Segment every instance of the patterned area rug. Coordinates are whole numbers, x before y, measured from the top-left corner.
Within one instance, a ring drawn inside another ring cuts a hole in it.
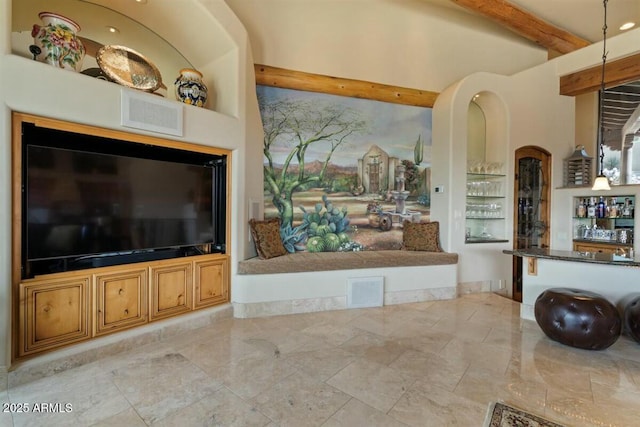
[[[497,402],[490,405],[489,410],[485,419],[484,427],[563,427],[563,426],[517,408],[512,407],[502,403]]]

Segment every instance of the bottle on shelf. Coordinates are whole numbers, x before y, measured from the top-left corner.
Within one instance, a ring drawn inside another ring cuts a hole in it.
[[[604,200],[604,197],[600,196],[599,201],[596,206],[596,217],[599,218],[605,218],[607,210],[606,209],[606,204]]]
[[[634,210],[632,202],[629,198],[625,198],[624,204],[622,210],[622,217],[625,218],[633,218]]]
[[[616,197],[612,197],[610,201],[608,213],[608,217],[611,218],[617,218],[618,216],[618,207]]]
[[[578,218],[585,218],[587,213],[586,210],[586,205],[584,201],[584,199],[578,199],[578,204],[577,208],[576,215]]]
[[[596,216],[596,210],[595,201],[593,197],[592,197],[590,198],[589,199],[589,203],[587,207],[587,217],[590,218],[595,218]]]

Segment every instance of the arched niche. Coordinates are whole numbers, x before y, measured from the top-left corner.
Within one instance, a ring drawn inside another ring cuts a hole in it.
[[[12,6],[11,37],[11,50],[14,55],[30,58],[29,46],[33,41],[31,34],[32,24],[40,24],[38,12],[47,11],[61,14],[76,21],[82,28],[78,35],[91,41],[82,69],[97,67],[94,56],[96,50],[103,45],[111,44],[125,46],[135,50],[155,64],[160,71],[166,90],[158,92],[170,99],[175,99],[174,84],[181,68],[195,68],[202,72],[210,93],[208,108],[228,115],[237,115],[238,103],[238,44],[231,33],[244,34],[237,27],[239,23],[223,1],[203,3],[198,1],[154,1],[138,2],[131,0],[11,0]],[[107,26],[113,26],[119,29],[119,33],[108,33]]]
[[[473,99],[469,104],[469,108],[467,120],[467,160],[485,158],[486,136],[486,119],[482,109]]]
[[[477,129],[476,135],[469,135],[467,143],[468,150],[473,148],[470,142],[475,142],[480,144],[484,143],[484,157],[486,161],[504,163],[503,173],[505,173],[508,160],[507,152],[508,148],[507,125],[507,119],[506,106],[503,101],[495,92],[489,91],[479,91],[472,99],[469,104],[469,113],[468,120],[480,121],[483,117],[485,123],[476,124]],[[483,124],[484,129],[481,128],[481,124]],[[469,156],[469,150],[466,155]]]
[[[487,91],[483,91],[474,95],[468,105],[467,122],[466,155],[466,170],[465,243],[469,244],[480,243],[492,243],[505,242],[509,240],[506,218],[508,211],[506,192],[507,187],[506,172],[506,141],[503,135],[504,126],[503,105],[496,95]]]

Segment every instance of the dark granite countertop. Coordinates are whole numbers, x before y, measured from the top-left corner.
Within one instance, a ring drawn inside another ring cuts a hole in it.
[[[640,257],[628,258],[611,254],[604,253],[586,252],[559,250],[536,248],[529,248],[527,249],[502,250],[505,254],[523,257],[532,257],[544,259],[579,262],[613,265],[640,267]]]

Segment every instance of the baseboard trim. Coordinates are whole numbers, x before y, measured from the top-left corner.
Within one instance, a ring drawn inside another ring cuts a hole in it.
[[[347,304],[347,296],[341,296],[261,302],[253,303],[242,303],[234,302],[234,317],[239,318],[248,318],[316,312],[348,309]],[[384,305],[390,305],[450,299],[456,298],[456,286],[446,287],[427,289],[407,290],[384,293]]]

